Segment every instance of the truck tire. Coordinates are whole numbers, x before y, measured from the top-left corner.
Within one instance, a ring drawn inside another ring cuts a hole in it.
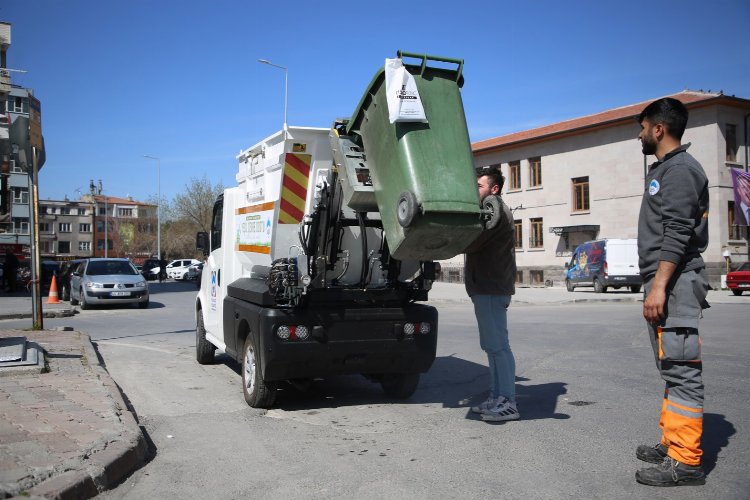
[[[490,230],[497,226],[500,220],[501,208],[500,202],[496,196],[487,196],[483,202],[482,207],[487,217],[485,221],[485,229]]]
[[[607,289],[607,287],[603,284],[599,278],[594,278],[593,283],[595,293],[606,293]]]
[[[263,379],[263,375],[258,363],[257,352],[252,335],[248,335],[244,343],[242,359],[242,368],[243,390],[244,397],[248,405],[255,408],[269,408],[273,405],[276,395],[276,384],[267,382]]]
[[[413,395],[418,385],[420,377],[420,373],[397,373],[395,374],[384,374],[380,380],[381,385],[387,396],[400,399],[406,399]]]
[[[743,291],[744,290],[736,289],[732,289],[732,291],[733,295],[737,296],[741,296]]]
[[[196,334],[196,359],[198,363],[203,365],[212,363],[214,360],[216,347],[206,340],[204,323],[201,310],[197,311]]]
[[[574,286],[569,279],[566,279],[565,284],[566,284],[566,288],[568,292],[573,292],[575,287]]]
[[[634,285],[629,287],[632,293],[636,293],[640,292],[641,288],[641,286],[639,285]]]
[[[403,191],[401,194],[397,203],[397,218],[400,225],[405,228],[409,227],[412,223],[418,212],[418,205],[416,197],[411,191]]]

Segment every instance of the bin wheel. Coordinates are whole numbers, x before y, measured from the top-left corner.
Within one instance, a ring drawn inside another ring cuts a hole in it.
[[[500,220],[501,207],[499,199],[495,196],[487,196],[482,203],[483,213],[485,217],[485,229],[490,230],[497,226]]]
[[[418,205],[416,197],[411,191],[403,191],[399,197],[397,205],[397,218],[400,225],[405,228],[409,227],[412,223],[418,211]]]

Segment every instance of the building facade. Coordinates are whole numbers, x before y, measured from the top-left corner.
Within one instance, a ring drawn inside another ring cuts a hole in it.
[[[519,283],[534,285],[562,282],[565,265],[577,245],[585,241],[601,238],[636,238],[638,217],[647,167],[657,159],[643,156],[637,138],[640,128],[635,118],[651,101],[641,103],[551,125],[477,142],[472,145],[476,167],[500,165],[506,180],[502,197],[513,211],[516,230],[516,253]],[[710,242],[704,256],[712,286],[718,286],[727,266],[727,255],[734,262],[748,260],[748,227],[735,225],[731,169],[748,170],[747,138],[747,122],[750,111],[750,100],[714,93],[684,91],[672,96],[684,102],[691,113],[682,143],[692,143],[689,151],[702,165],[708,177],[710,201],[709,218]],[[448,274],[456,274],[463,261],[463,256],[442,263]]]
[[[76,201],[64,200],[40,200],[39,230],[40,234],[40,252],[43,260],[67,260],[92,257],[125,257],[137,262],[149,257],[155,252],[156,242],[156,206],[131,199],[95,194],[89,194]]]

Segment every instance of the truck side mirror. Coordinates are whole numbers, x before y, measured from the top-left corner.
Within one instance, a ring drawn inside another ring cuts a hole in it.
[[[209,255],[209,247],[208,232],[198,232],[196,235],[196,249],[202,251],[204,256]]]

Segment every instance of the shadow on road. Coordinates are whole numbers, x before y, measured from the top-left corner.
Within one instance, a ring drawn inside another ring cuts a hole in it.
[[[704,432],[702,438],[702,446],[703,450],[702,465],[706,473],[710,473],[715,468],[720,451],[728,445],[730,437],[737,432],[733,424],[725,419],[724,415],[709,413],[704,413]]]
[[[383,393],[381,386],[360,375],[341,375],[292,384],[284,382],[279,385],[275,407],[288,411],[294,411],[395,402],[405,404],[418,404],[439,403],[446,408],[467,408],[467,419],[479,419],[478,415],[471,413],[469,409],[485,400],[487,396],[486,390],[476,393],[476,389],[484,389],[488,384],[488,370],[486,366],[452,356],[437,357],[430,371],[422,376],[416,392],[411,398],[404,400],[390,398]],[[552,419],[568,419],[569,415],[556,412],[559,397],[567,392],[565,383],[526,384],[530,379],[516,377],[517,400],[524,420]],[[241,365],[225,354],[219,354],[214,362],[224,364],[241,378]],[[241,386],[238,379],[238,391]]]

